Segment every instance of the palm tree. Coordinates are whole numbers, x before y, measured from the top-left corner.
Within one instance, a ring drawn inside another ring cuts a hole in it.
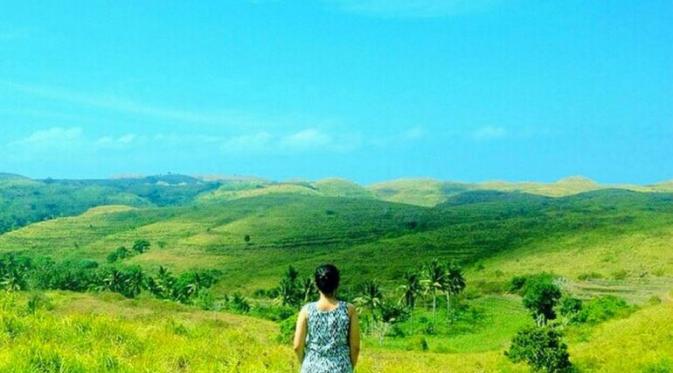
[[[366,310],[376,319],[377,319],[376,313],[381,307],[383,303],[383,295],[379,284],[374,280],[363,282],[359,287],[359,296],[354,299],[354,303],[361,309]]]
[[[449,265],[444,282],[444,291],[446,296],[447,302],[447,317],[451,318],[450,317],[451,301],[451,296],[460,294],[464,290],[466,286],[466,282],[464,276],[463,276],[461,267],[457,265],[457,263],[453,262]]]
[[[174,286],[176,280],[170,273],[168,269],[162,266],[160,266],[157,277],[156,286],[156,292],[158,296],[163,299],[169,298],[172,290]]]
[[[7,272],[3,277],[0,283],[5,290],[9,292],[18,291],[22,290],[25,286],[25,281],[21,272],[13,269]]]
[[[124,278],[122,273],[116,269],[112,269],[108,275],[103,280],[102,287],[101,285],[100,290],[107,290],[115,292],[119,292],[122,290],[124,283]]]
[[[192,277],[191,281],[187,284],[186,289],[186,294],[187,298],[189,298],[193,296],[197,296],[203,286],[202,287],[203,283],[201,275],[197,272],[195,272]]]
[[[298,283],[299,272],[294,267],[290,265],[284,276],[279,283],[277,290],[278,295],[276,301],[282,305],[287,306],[297,306],[301,299],[300,297],[306,295],[301,291],[303,290]]]
[[[296,283],[297,279],[298,279],[299,273],[292,265],[290,265],[285,275],[286,278],[289,279],[290,282],[295,283]]]
[[[124,280],[126,294],[130,297],[134,297],[138,295],[142,290],[144,286],[145,282],[145,278],[141,269],[139,268],[135,268],[127,275],[125,281]]]
[[[282,278],[277,288],[277,296],[276,301],[284,306],[295,306],[297,303],[297,292],[296,285],[288,278]]]
[[[303,296],[303,303],[307,303],[316,292],[316,289],[314,283],[312,279],[307,277],[302,281],[301,286],[301,293]]]
[[[417,296],[422,292],[422,286],[420,276],[414,272],[407,272],[404,276],[405,284],[399,287],[403,292],[401,301],[404,305],[410,309],[414,310]]]
[[[404,276],[405,283],[399,288],[402,290],[402,297],[400,301],[409,309],[412,328],[412,334],[414,329],[413,320],[413,312],[415,308],[415,304],[417,296],[421,293],[422,289],[422,285],[420,280],[420,276],[414,272],[407,272]]]
[[[444,291],[445,278],[446,274],[446,269],[439,263],[438,259],[435,258],[428,264],[425,270],[425,278],[423,281],[425,292],[431,294],[433,301],[433,321],[436,317],[437,292],[441,292],[440,293]]]

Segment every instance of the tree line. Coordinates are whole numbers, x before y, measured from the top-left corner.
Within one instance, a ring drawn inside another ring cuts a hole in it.
[[[175,275],[164,267],[160,267],[156,275],[147,274],[140,266],[115,266],[109,265],[101,266],[98,262],[88,259],[57,262],[50,257],[42,257],[34,258],[16,253],[5,253],[0,255],[0,289],[8,291],[17,291],[33,289],[46,290],[65,290],[78,292],[93,291],[108,291],[118,293],[132,299],[145,290],[158,299],[167,299],[183,303],[191,303],[215,283],[220,275],[217,271],[188,271]]]
[[[438,259],[434,259],[413,270],[406,272],[392,291],[383,287],[381,283],[373,279],[363,281],[351,289],[345,287],[339,291],[339,298],[353,303],[359,311],[364,332],[378,333],[382,340],[391,325],[410,319],[413,328],[414,313],[420,305],[432,310],[433,324],[437,320],[438,298],[445,298],[448,323],[452,321],[452,308],[457,297],[465,290],[467,283],[460,265],[456,262],[443,263]],[[316,298],[319,294],[311,277],[300,278],[299,273],[293,266],[289,266],[276,287],[266,291],[258,291],[256,295],[263,295],[272,299],[279,305],[296,309]],[[291,324],[286,328],[291,331]]]

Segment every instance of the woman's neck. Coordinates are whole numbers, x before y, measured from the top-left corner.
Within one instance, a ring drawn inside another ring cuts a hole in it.
[[[334,303],[337,301],[336,297],[334,294],[328,295],[321,293],[320,294],[320,300],[321,302]]]

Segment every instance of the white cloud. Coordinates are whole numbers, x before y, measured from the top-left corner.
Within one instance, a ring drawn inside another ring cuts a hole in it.
[[[67,147],[70,147],[79,143],[83,140],[83,130],[78,127],[70,128],[55,127],[47,129],[34,131],[26,137],[10,144],[10,146],[22,146],[38,148]]]
[[[376,17],[393,18],[422,18],[443,17],[452,16],[483,11],[491,9],[497,6],[506,0],[324,0],[329,4],[336,6],[340,10],[353,13]]]
[[[472,137],[477,140],[488,140],[501,138],[506,137],[508,133],[506,129],[502,127],[492,126],[486,126],[479,128],[472,132]]]
[[[333,140],[331,136],[317,129],[310,128],[282,137],[280,143],[282,147],[296,150],[299,149],[305,149],[329,146]]]
[[[118,137],[110,136],[104,136],[97,139],[92,144],[95,148],[106,149],[122,149],[126,148],[144,139],[139,136],[134,134],[126,134]]]
[[[177,152],[197,152],[205,154],[216,154],[220,152],[232,155],[245,154],[271,155],[316,152],[347,152],[358,148],[363,145],[362,136],[357,133],[332,134],[316,128],[309,128],[287,133],[274,133],[266,131],[228,135],[219,135],[163,133],[144,135],[129,133],[118,135],[106,134],[94,136],[77,127],[68,128],[60,127],[53,127],[32,132],[24,137],[10,143],[5,147],[15,160],[28,159],[44,159],[49,156],[61,159],[96,156],[98,152],[116,152],[137,149],[143,154],[165,154]]]

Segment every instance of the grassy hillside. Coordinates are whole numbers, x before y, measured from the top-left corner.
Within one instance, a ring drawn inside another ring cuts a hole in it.
[[[673,283],[673,193],[610,188],[577,177],[550,185],[490,185],[488,189],[469,184],[400,181],[367,189],[344,180],[332,179],[315,182],[276,183],[253,179],[207,182],[176,175],[170,178],[100,182],[46,182],[5,175],[9,190],[51,187],[79,190],[126,190],[136,203],[94,204],[85,210],[26,225],[0,235],[0,253],[17,252],[34,259],[33,268],[39,269],[44,257],[99,269],[104,276],[110,267],[124,270],[137,265],[155,279],[161,265],[177,276],[191,270],[216,270],[216,283],[201,297],[190,302],[219,312],[208,312],[166,301],[150,300],[149,289],[140,292],[140,299],[130,300],[118,296],[48,292],[53,308],[25,313],[28,294],[4,295],[3,320],[12,320],[4,337],[17,343],[0,354],[0,366],[35,370],[35,364],[56,364],[65,371],[97,370],[138,371],[173,371],[181,366],[188,371],[292,371],[297,368],[287,347],[276,340],[280,330],[279,323],[228,314],[239,311],[280,322],[290,316],[270,295],[290,264],[298,269],[302,279],[318,264],[331,261],[343,269],[343,294],[353,299],[362,281],[375,280],[381,285],[385,305],[398,304],[403,275],[436,257],[442,263],[457,261],[464,266],[469,290],[457,299],[457,307],[448,313],[441,298],[437,314],[432,313],[429,295],[421,296],[414,318],[402,317],[380,335],[372,328],[366,337],[362,371],[527,371],[527,367],[511,364],[503,354],[517,330],[533,322],[519,295],[509,291],[513,277],[547,272],[555,274],[564,294],[589,302],[610,294],[626,301],[627,312],[603,315],[595,323],[569,324],[565,329],[573,363],[584,370],[612,371],[621,361],[633,371],[668,371],[671,336],[657,329],[669,321]],[[111,325],[119,326],[124,341],[118,350],[103,342],[86,353],[79,349],[106,334]],[[111,254],[123,246],[130,250],[140,239],[149,241],[149,248],[108,262]],[[211,305],[224,304],[238,292],[252,307],[244,311]],[[630,346],[634,354],[620,354],[620,343]],[[79,323],[85,323],[89,334],[79,332]],[[223,355],[209,340],[231,353]],[[231,325],[242,325],[243,330],[237,333]],[[653,335],[645,339],[636,335],[647,332]],[[168,356],[177,348],[185,353]],[[81,344],[67,343],[79,337]],[[263,351],[264,359],[253,359]]]
[[[3,322],[0,339],[4,347],[0,352],[0,370],[8,372],[40,371],[45,372],[123,372],[142,371],[165,372],[185,371],[196,372],[294,372],[298,367],[290,348],[276,341],[278,326],[272,322],[218,312],[199,311],[192,308],[148,299],[130,300],[111,294],[92,295],[61,292],[50,292],[37,297],[26,294],[0,294],[0,316]],[[673,320],[673,303],[667,302],[642,309],[628,318],[609,321],[591,330],[588,336],[570,338],[573,364],[584,371],[612,372],[617,371],[670,371],[673,366],[670,358],[673,345],[668,326]],[[452,351],[449,346],[443,353],[401,351],[366,340],[359,372],[528,372],[528,368],[508,362],[499,349],[476,352]],[[480,339],[462,342],[475,345],[491,337],[487,334]]]
[[[296,372],[299,366],[290,348],[276,341],[277,325],[267,321],[222,313],[198,311],[187,307],[149,300],[128,300],[112,295],[97,296],[52,292],[38,298],[37,302],[24,295],[0,294],[0,314],[5,326],[0,334],[0,339],[5,347],[0,352],[0,370],[8,372],[42,371],[47,372],[132,372],[141,371],[164,372],[188,371],[195,372]],[[508,364],[499,355],[490,353],[467,355],[403,352],[393,352],[372,346],[364,351],[359,372],[443,372],[448,369],[457,372],[470,372],[479,367],[494,372],[498,363]],[[513,371],[524,371],[510,365]]]
[[[107,255],[121,245],[130,247],[136,239],[145,239],[151,242],[152,250],[125,261],[129,264],[141,264],[151,271],[163,265],[177,271],[195,268],[217,268],[229,274],[217,285],[220,290],[242,289],[251,292],[257,288],[271,285],[290,263],[306,274],[321,261],[333,261],[340,265],[346,273],[374,277],[385,282],[399,278],[403,272],[418,263],[437,257],[447,261],[457,259],[466,264],[474,263],[486,269],[474,272],[475,280],[487,282],[502,282],[516,274],[539,270],[544,265],[553,264],[550,269],[575,281],[593,272],[605,279],[616,277],[621,281],[640,279],[643,271],[650,277],[673,276],[672,252],[662,249],[666,244],[673,221],[673,206],[670,195],[637,193],[617,190],[604,190],[557,199],[525,194],[480,191],[460,194],[433,209],[366,199],[325,197],[292,193],[272,194],[226,201],[208,201],[184,207],[131,209],[119,207],[98,208],[80,216],[61,218],[36,224],[0,236],[0,251],[25,251],[31,254],[104,261]],[[579,255],[582,259],[577,264],[571,260]],[[352,274],[347,281],[360,282]]]
[[[190,203],[197,195],[219,187],[220,182],[207,182],[183,175],[169,175],[140,178],[101,180],[35,180],[11,174],[0,174],[0,234],[33,223],[55,218],[80,214],[93,207],[108,205],[125,205],[139,207],[180,205]]]
[[[480,183],[467,183],[447,182],[430,179],[405,179],[375,184],[369,187],[377,197],[384,200],[431,207],[444,202],[457,195],[473,191],[486,191],[517,192],[550,197],[564,197],[587,192],[610,189],[640,192],[673,192],[673,183],[665,182],[649,185],[619,184],[600,184],[590,179],[579,176],[574,176],[561,179],[553,183],[525,182],[490,181]]]

